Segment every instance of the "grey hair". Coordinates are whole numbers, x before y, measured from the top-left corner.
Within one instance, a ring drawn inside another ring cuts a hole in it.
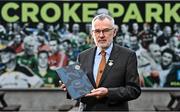
[[[100,14],[96,16],[95,16],[92,21],[92,27],[94,23],[96,20],[102,20],[106,19],[106,18],[112,22],[113,28],[115,24],[114,19],[110,16],[106,14]]]
[[[35,38],[37,37],[33,36],[29,36],[25,37],[23,41],[24,43],[24,45],[29,43],[33,43],[36,44],[36,39]]]

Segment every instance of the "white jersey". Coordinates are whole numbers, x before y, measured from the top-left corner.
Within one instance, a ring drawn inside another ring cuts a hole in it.
[[[43,82],[40,78],[36,76],[32,76],[30,77],[21,72],[14,71],[12,72],[6,72],[2,74],[1,73],[0,80],[0,87],[3,88],[29,88],[29,87],[33,88],[40,87],[43,83]]]

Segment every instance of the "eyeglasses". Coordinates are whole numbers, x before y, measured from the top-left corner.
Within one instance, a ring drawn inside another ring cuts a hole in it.
[[[115,28],[108,29],[110,28],[106,28],[102,30],[98,29],[92,30],[96,35],[99,35],[101,32],[105,35],[109,33],[110,31],[114,29]]]

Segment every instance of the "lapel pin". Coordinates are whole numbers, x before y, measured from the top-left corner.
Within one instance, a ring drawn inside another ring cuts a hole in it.
[[[109,61],[108,65],[111,66],[113,65],[113,60],[109,60]]]
[[[79,65],[75,65],[75,69],[78,70],[80,70],[80,66]]]

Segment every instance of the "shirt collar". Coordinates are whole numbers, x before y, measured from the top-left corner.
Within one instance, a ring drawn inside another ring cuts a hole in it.
[[[110,45],[105,51],[107,55],[110,55],[111,52],[113,47],[113,43],[110,44]],[[100,55],[101,49],[102,48],[97,47],[97,54]]]

